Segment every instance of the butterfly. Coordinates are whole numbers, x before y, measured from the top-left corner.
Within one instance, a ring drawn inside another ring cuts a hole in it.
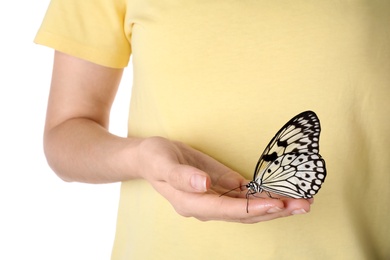
[[[306,111],[297,115],[287,122],[276,134],[269,143],[260,157],[256,165],[254,172],[253,180],[244,186],[248,189],[246,196],[247,200],[247,211],[248,213],[249,196],[264,192],[273,199],[271,193],[293,198],[312,198],[320,189],[326,177],[326,171],[325,162],[319,153],[319,141],[321,128],[319,119],[313,111]]]

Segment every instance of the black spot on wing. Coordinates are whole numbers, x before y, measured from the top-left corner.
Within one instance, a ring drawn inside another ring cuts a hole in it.
[[[268,162],[276,160],[278,156],[276,152],[270,154],[266,154],[262,156],[264,157],[262,159],[267,162]]]

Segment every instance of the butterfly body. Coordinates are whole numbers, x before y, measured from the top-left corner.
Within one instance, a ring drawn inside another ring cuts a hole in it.
[[[277,133],[267,146],[258,161],[254,173],[253,180],[246,185],[247,190],[247,198],[251,195],[265,191],[271,197],[271,193],[293,198],[312,198],[319,190],[326,177],[326,173],[325,162],[319,153],[319,138],[321,129],[319,120],[315,113],[311,111],[305,111],[296,116],[286,123]]]

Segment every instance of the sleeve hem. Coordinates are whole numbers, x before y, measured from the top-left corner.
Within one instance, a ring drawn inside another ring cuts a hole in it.
[[[34,43],[49,47],[62,52],[103,66],[114,68],[123,68],[127,66],[129,62],[130,56],[130,52],[128,53],[115,54],[109,51],[102,50],[101,48],[95,48],[90,46],[86,46],[82,44],[58,35],[53,34],[49,32],[40,30],[34,39]]]

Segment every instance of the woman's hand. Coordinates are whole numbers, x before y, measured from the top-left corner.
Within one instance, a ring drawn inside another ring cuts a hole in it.
[[[179,214],[186,217],[194,217],[202,221],[213,220],[220,220],[233,222],[254,223],[302,213],[309,212],[311,201],[303,199],[273,199],[264,194],[259,194],[259,198],[250,197],[247,214],[247,200],[245,191],[232,191],[223,196],[219,196],[232,189],[244,186],[248,182],[242,176],[210,157],[182,143],[170,141],[160,137],[154,137],[143,140],[139,145],[138,158],[139,167],[138,172],[140,177],[145,179],[163,196],[168,200]]]

